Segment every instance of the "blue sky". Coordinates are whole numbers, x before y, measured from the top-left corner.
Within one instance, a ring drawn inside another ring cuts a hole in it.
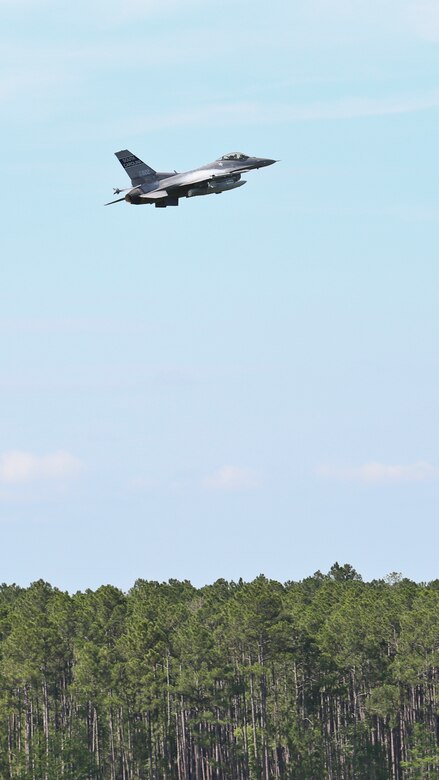
[[[222,577],[250,579],[261,572],[279,580],[297,579],[347,560],[368,579],[396,571],[420,581],[437,577],[439,482],[438,345],[438,265],[439,9],[434,0],[309,0],[305,3],[251,0],[145,0],[62,3],[51,0],[0,0],[0,81],[3,226],[0,243],[0,580],[25,584],[40,577],[71,591],[110,582],[127,589],[136,579],[190,578],[197,585]],[[189,170],[232,150],[279,159],[281,163],[249,175],[246,187],[221,196],[182,201],[178,209],[139,208],[123,203],[104,209],[114,187],[129,183],[112,152],[127,147],[157,170]]]

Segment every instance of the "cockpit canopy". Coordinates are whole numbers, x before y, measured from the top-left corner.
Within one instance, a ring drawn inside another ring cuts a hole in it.
[[[238,152],[232,152],[234,153],[229,153],[225,155],[220,158],[222,160],[229,160],[244,161],[248,159],[248,155]]]

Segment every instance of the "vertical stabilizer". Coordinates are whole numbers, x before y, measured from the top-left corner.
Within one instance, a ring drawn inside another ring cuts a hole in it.
[[[147,165],[127,149],[114,153],[130,178],[133,186],[136,186],[152,179],[156,177],[156,171]]]

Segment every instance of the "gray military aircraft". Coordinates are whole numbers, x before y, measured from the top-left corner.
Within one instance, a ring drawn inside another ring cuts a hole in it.
[[[196,169],[182,173],[172,172],[158,172],[144,163],[129,150],[121,150],[115,154],[131,180],[132,187],[124,189],[114,189],[115,195],[125,192],[124,196],[104,205],[109,205],[123,201],[136,205],[153,204],[158,208],[165,208],[169,206],[178,206],[180,198],[217,194],[240,187],[246,183],[241,177],[242,173],[270,165],[278,161],[266,158],[252,157],[237,152],[226,154],[213,162]]]

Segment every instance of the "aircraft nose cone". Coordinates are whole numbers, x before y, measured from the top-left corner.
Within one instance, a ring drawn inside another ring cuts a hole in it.
[[[265,158],[261,160],[261,165],[264,166],[269,166],[279,161],[272,159]]]

